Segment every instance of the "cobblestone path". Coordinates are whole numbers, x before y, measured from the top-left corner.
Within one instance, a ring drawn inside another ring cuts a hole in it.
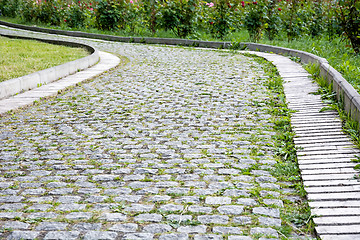
[[[221,239],[262,239],[283,237],[278,231],[282,225],[281,213],[284,201],[300,199],[285,182],[279,182],[271,173],[274,163],[272,136],[274,132],[266,103],[270,93],[264,85],[266,77],[261,66],[248,57],[230,52],[183,48],[98,42],[92,42],[101,50],[131,57],[130,63],[100,76],[53,99],[48,99],[17,113],[0,118],[0,224],[2,228],[1,239]],[[293,239],[301,239],[295,234]]]

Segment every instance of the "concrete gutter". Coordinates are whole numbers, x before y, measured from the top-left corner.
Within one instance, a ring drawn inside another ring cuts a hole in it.
[[[53,67],[43,70],[27,75],[2,82],[0,82],[0,99],[4,99],[15,95],[19,93],[33,89],[45,84],[53,82],[59,79],[75,73],[79,71],[95,65],[100,59],[98,50],[91,46],[83,44],[72,42],[53,40],[42,39],[36,38],[2,34],[0,36],[11,38],[25,39],[30,40],[35,40],[53,44],[62,45],[73,47],[78,47],[86,49],[90,54],[90,55],[67,63]]]
[[[302,51],[286,48],[254,43],[240,43],[239,48],[247,48],[253,51],[270,52],[283,55],[288,55],[296,57],[299,57],[302,63],[311,63],[318,64],[320,68],[320,76],[326,80],[328,84],[333,86],[333,90],[337,93],[338,100],[343,102],[345,110],[352,118],[358,122],[360,122],[360,95],[342,76],[339,72],[329,65],[328,61],[325,59],[310,53]],[[215,42],[183,39],[161,38],[141,38],[123,37],[107,35],[88,33],[73,31],[56,30],[16,24],[0,21],[0,25],[27,30],[55,34],[77,37],[93,38],[98,39],[122,42],[155,44],[174,45],[214,48],[232,48],[232,42]]]

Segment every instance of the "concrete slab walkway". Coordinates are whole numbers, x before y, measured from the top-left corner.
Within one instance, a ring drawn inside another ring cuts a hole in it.
[[[336,111],[329,110],[325,111],[320,111],[327,105],[322,102],[320,95],[312,94],[317,91],[319,87],[309,77],[306,71],[290,60],[284,57],[263,53],[255,53],[266,58],[274,63],[278,69],[285,82],[284,88],[289,108],[295,111],[292,117],[292,125],[296,135],[295,142],[298,149],[298,161],[307,194],[316,226],[316,230],[321,239],[327,240],[350,239],[360,239],[360,182],[358,181],[359,171],[354,169],[356,163],[350,161],[359,155],[360,151],[352,142],[350,138],[342,130],[342,123]]]
[[[260,66],[247,57],[230,52],[105,42],[77,39],[85,42],[90,41],[101,50],[132,57],[129,66],[112,71],[59,96],[12,115],[0,119],[0,170],[3,176],[0,180],[0,215],[4,239],[190,239],[284,239],[281,229],[285,223],[283,209],[291,200],[300,199],[287,182],[280,182],[271,175],[275,160],[271,150],[273,130],[266,100],[270,94],[264,86],[265,75]],[[299,153],[299,163],[314,213],[323,217],[316,218],[317,230],[323,239],[345,239],[358,236],[358,182],[351,178],[354,174],[350,160],[358,152],[341,132],[341,125],[333,112],[318,113],[323,105],[318,97],[308,94],[316,89],[300,66],[283,57],[271,54],[255,53],[273,61],[286,81],[285,88],[290,107],[300,112],[295,113],[292,120],[298,137],[295,141],[304,148]],[[287,239],[306,239],[312,236],[304,236],[294,228]],[[340,224],[334,224],[333,215]]]

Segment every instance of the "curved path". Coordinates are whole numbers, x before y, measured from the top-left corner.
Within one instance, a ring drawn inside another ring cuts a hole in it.
[[[278,182],[271,171],[275,162],[272,152],[272,136],[274,132],[266,103],[270,95],[265,86],[266,77],[261,67],[249,57],[224,51],[117,43],[77,39],[81,41],[90,42],[101,50],[131,57],[131,62],[127,65],[102,75],[63,94],[17,113],[0,119],[0,171],[3,176],[0,180],[0,208],[1,226],[5,229],[1,237],[5,239],[154,239],[252,239],[282,238],[281,228],[286,222],[283,216],[283,206],[301,198],[284,182]],[[293,227],[290,239],[304,239]]]

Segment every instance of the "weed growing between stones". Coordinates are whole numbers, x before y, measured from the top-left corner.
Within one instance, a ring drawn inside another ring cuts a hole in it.
[[[282,185],[280,186],[290,195],[283,194],[284,198],[283,200],[284,206],[281,211],[282,226],[277,228],[282,239],[288,239],[292,232],[296,232],[297,234],[314,235],[314,225],[311,214],[309,205],[305,199],[306,193],[303,186],[299,168],[297,162],[296,148],[293,140],[294,136],[292,130],[290,118],[292,113],[287,107],[286,101],[283,89],[283,81],[276,69],[271,63],[260,57],[255,57],[254,60],[263,66],[263,69],[269,77],[265,85],[272,94],[266,103],[268,107],[268,113],[272,115],[273,127],[277,134],[272,136],[274,153],[278,157],[277,162],[271,171],[273,176],[275,176]],[[294,198],[290,196],[291,192],[301,196]]]
[[[360,133],[359,129],[360,127],[358,122],[352,119],[350,115],[344,111],[344,104],[342,100],[337,100],[337,94],[333,90],[332,84],[328,85],[327,81],[322,77],[320,77],[320,69],[318,64],[309,64],[304,67],[312,76],[314,80],[318,83],[320,87],[318,91],[313,94],[321,95],[323,101],[328,104],[328,107],[324,107],[321,111],[325,111],[330,110],[337,111],[342,121],[343,130],[347,133],[358,147],[360,147]],[[354,168],[355,169],[360,170],[360,156],[355,156],[357,157],[351,161],[358,163]],[[353,178],[359,179],[360,174],[356,174]]]

